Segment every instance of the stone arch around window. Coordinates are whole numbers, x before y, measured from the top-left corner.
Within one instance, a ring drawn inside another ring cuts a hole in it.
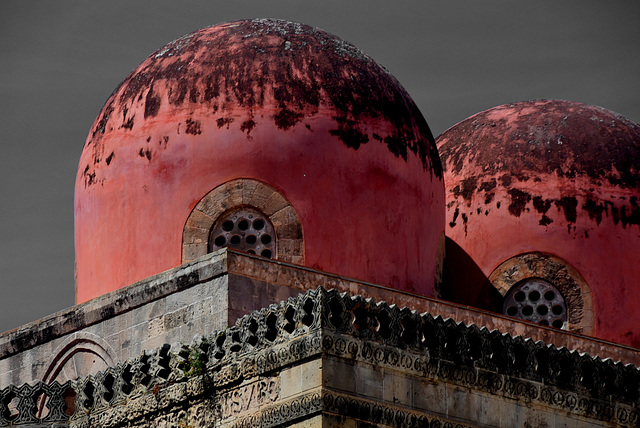
[[[295,264],[304,264],[304,252],[303,229],[298,214],[286,198],[274,188],[257,180],[244,178],[227,182],[213,189],[198,202],[188,217],[183,230],[182,264],[209,253],[209,237],[212,228],[220,216],[235,208],[244,206],[251,207],[258,210],[268,217],[274,227],[276,236],[276,253],[274,259]]]
[[[500,264],[489,276],[489,280],[502,296],[506,295],[510,288],[528,278],[540,278],[555,286],[563,295],[567,306],[568,316],[568,330],[586,334],[593,334],[595,322],[591,292],[586,282],[579,272],[568,263],[560,258],[549,254],[538,252],[530,252],[513,257]]]

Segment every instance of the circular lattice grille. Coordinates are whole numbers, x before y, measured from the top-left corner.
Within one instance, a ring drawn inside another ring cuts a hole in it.
[[[266,216],[254,208],[248,207],[242,207],[242,208],[225,213],[217,220],[212,229],[209,240],[209,248],[211,252],[223,248],[228,247],[241,250],[253,254],[257,254],[269,258],[275,257],[275,232],[273,226]]]
[[[505,297],[503,308],[503,312],[507,315],[538,323],[542,325],[549,325],[558,328],[562,328],[565,324],[567,320],[567,310],[565,300],[558,290],[551,284],[546,281],[536,278],[532,278],[523,281],[515,285],[510,289]]]

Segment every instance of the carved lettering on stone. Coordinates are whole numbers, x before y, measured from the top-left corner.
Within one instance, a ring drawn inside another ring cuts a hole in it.
[[[225,393],[221,397],[220,401],[221,405],[221,415],[223,419],[226,419],[276,401],[279,396],[279,383],[277,379],[267,379],[251,383]]]

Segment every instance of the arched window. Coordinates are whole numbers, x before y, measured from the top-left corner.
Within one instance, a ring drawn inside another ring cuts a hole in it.
[[[216,221],[212,227],[209,239],[209,251],[212,252],[227,247],[238,249],[253,254],[260,255],[264,257],[271,258],[276,256],[276,236],[274,227],[268,217],[254,207],[247,206],[243,206],[229,210],[221,215]]]
[[[568,314],[565,299],[557,288],[547,281],[539,278],[528,278],[518,283],[511,287],[505,296],[503,306],[503,313],[507,315],[538,323],[542,325],[552,326],[556,328],[567,328]]]
[[[576,269],[564,260],[556,256],[540,252],[530,252],[515,256],[501,263],[489,276],[490,282],[504,298],[503,310],[505,314],[527,320],[556,327],[587,334],[593,334],[595,323],[591,293],[586,281]]]
[[[213,189],[198,202],[186,220],[183,233],[182,262],[187,262],[224,247],[229,247],[290,263],[304,264],[304,250],[303,231],[299,216],[287,199],[274,188],[257,180],[244,178],[229,181]]]

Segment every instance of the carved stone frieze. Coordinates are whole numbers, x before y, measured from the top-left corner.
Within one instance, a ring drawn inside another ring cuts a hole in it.
[[[397,426],[438,426],[452,423],[412,410],[390,408],[388,403],[368,403],[366,398],[337,398],[322,389],[295,397],[280,398],[277,377],[283,370],[316,359],[330,357],[394,371],[437,384],[449,384],[522,403],[534,402],[541,406],[580,417],[623,426],[633,426],[638,423],[640,402],[640,371],[634,367],[509,335],[390,305],[319,288],[244,316],[234,326],[176,349],[167,345],[93,375],[63,384],[10,386],[0,390],[0,426],[15,426],[46,422],[70,423],[74,426],[145,426],[146,421],[169,420],[178,425],[178,413],[200,406],[199,415],[188,413],[185,417],[203,419],[202,426],[252,426],[257,421],[263,426],[273,426],[316,412],[357,411],[358,419]]]

